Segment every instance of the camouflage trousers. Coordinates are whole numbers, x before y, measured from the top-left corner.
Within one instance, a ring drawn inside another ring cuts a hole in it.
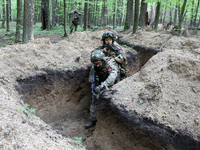
[[[77,29],[78,25],[74,25],[73,22],[70,27],[70,35],[73,31],[73,30],[75,26],[75,31],[77,31]]]
[[[88,120],[94,122],[96,122],[97,121],[96,116],[96,112],[95,114],[96,108],[97,106],[95,104],[91,104],[90,106],[90,110]]]

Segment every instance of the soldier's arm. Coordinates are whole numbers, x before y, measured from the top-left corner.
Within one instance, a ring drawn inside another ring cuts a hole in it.
[[[92,78],[94,70],[94,66],[93,65],[90,69],[89,80],[90,83],[92,83]]]
[[[123,56],[125,56],[125,55],[121,47],[117,45],[116,47],[115,45],[115,50],[120,54]]]
[[[108,87],[112,87],[110,86],[114,85],[115,82],[117,78],[118,73],[118,69],[117,65],[113,65],[115,64],[109,66],[111,67],[108,69],[109,75],[105,81],[101,83],[102,86],[105,87],[103,86]]]
[[[71,16],[73,12],[71,12],[67,14],[69,15],[70,16]]]

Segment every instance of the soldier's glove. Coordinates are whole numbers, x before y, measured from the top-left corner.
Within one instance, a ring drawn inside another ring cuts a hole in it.
[[[94,91],[96,93],[94,94],[98,94],[103,90],[103,86],[100,85],[96,87]]]

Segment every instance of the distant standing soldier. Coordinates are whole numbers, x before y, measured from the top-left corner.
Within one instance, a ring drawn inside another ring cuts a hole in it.
[[[114,42],[116,40],[116,36],[111,32],[105,32],[102,36],[103,45],[96,48],[95,50],[100,50],[104,53],[107,58],[107,60],[112,59],[110,58],[114,58],[116,62],[120,64],[121,67],[120,68],[122,78],[128,77],[127,76],[127,68],[126,66],[127,64],[125,55],[123,51],[119,45],[115,45]]]
[[[94,90],[93,88],[95,94],[98,94],[104,89],[112,86],[119,81],[120,81],[120,75],[119,64],[114,61],[111,61],[107,62],[105,55],[102,51],[98,50],[94,50],[91,54],[90,59],[93,64],[93,65],[91,68],[89,76],[89,82],[93,84],[94,80],[96,81],[95,86]],[[86,129],[91,127],[95,125],[97,120],[96,119],[96,113],[95,115],[96,107],[96,101],[90,105],[89,121],[85,126]]]
[[[77,31],[77,29],[80,19],[81,13],[78,12],[76,7],[75,10],[68,14],[72,21],[71,20],[70,31],[70,35],[73,31],[73,30],[75,26],[75,31]]]

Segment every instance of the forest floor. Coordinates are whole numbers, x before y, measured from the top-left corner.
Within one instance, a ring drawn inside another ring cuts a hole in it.
[[[64,39],[63,34],[63,26],[61,26],[57,25],[54,29],[49,31],[45,30],[40,30],[41,24],[42,23],[36,23],[38,24],[34,25],[34,39],[41,38],[49,38],[52,44],[53,43],[57,43],[63,39]],[[11,22],[10,25],[10,31],[8,31],[7,33],[6,28],[0,28],[0,47],[6,47],[7,45],[11,45],[15,44],[15,22]],[[190,38],[199,39],[200,41],[200,31],[198,31],[197,34],[186,35]],[[158,32],[163,32],[162,26],[160,23],[159,26]],[[118,29],[115,29],[119,32],[123,32],[123,27],[118,27]],[[126,34],[132,32],[132,28],[123,33],[125,33]],[[83,31],[83,28],[79,26],[78,27],[77,31]],[[68,33],[70,31],[69,27],[68,25],[67,29]],[[88,29],[88,31],[93,31],[93,29]],[[150,30],[151,30],[149,26],[147,29]],[[95,28],[98,29],[99,29],[99,27]],[[1,25],[1,20],[0,23]],[[21,31],[22,33],[22,30]]]

